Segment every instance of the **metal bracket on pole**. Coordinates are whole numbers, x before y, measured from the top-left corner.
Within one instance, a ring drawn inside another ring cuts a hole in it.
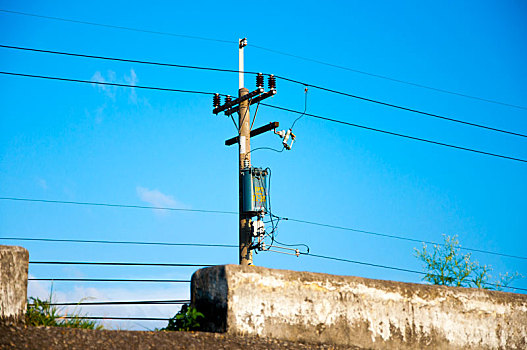
[[[251,105],[252,105],[261,101],[269,97],[273,96],[277,93],[275,88],[271,90],[262,94],[251,99],[250,104]],[[225,115],[229,116],[237,112],[239,108],[240,107],[236,106],[225,111]],[[264,90],[261,88],[260,88],[260,89]]]
[[[221,106],[214,108],[213,111],[214,114],[217,114],[233,106],[238,105],[242,102],[248,99],[250,99],[264,92],[264,88],[257,88],[257,89],[241,97],[235,99]]]
[[[265,132],[273,130],[278,127],[279,127],[279,122],[272,122],[268,124],[250,131],[250,137],[256,136]],[[239,142],[239,136],[237,136],[232,138],[225,141],[225,145],[228,146],[235,144]]]

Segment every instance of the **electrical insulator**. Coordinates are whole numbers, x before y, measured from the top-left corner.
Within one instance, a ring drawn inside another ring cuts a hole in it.
[[[213,101],[213,107],[215,108],[220,106],[221,102],[219,94],[215,93],[217,94],[214,94]]]
[[[232,101],[232,99],[230,95],[227,95],[225,98],[225,104],[226,104]]]
[[[282,143],[284,148],[288,150],[291,150],[293,144],[296,139],[296,135],[292,133],[292,129],[287,129],[289,130],[276,131],[276,130],[273,132],[283,139]],[[291,138],[291,142],[289,145],[288,142],[289,138]]]
[[[263,89],[264,85],[264,77],[262,73],[258,73],[258,75],[256,77],[256,85],[258,88],[262,87]]]
[[[268,79],[268,85],[269,89],[275,90],[276,88],[276,80],[275,76],[271,74]]]

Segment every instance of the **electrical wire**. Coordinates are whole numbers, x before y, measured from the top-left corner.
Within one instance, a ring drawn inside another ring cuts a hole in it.
[[[412,242],[428,244],[440,246],[445,246],[445,243],[439,243],[431,241],[410,238],[406,237],[374,232],[355,229],[313,222],[295,219],[283,218],[286,220],[313,225],[326,227],[343,230],[351,231],[373,235],[381,237],[389,238]],[[523,256],[514,255],[501,253],[485,250],[467,247],[458,247],[463,250],[481,253],[499,256],[518,259],[527,260],[527,257]]]
[[[385,269],[416,274],[423,275],[431,275],[425,272],[409,269],[372,263],[354,260],[347,259],[328,256],[310,253],[302,253],[301,251],[300,255],[312,256],[312,257],[325,259],[356,264]],[[485,282],[482,284],[489,286],[512,289],[518,290],[527,291],[527,288],[514,287],[508,286],[503,286],[498,284]]]
[[[65,282],[130,282],[153,283],[190,283],[190,280],[178,280],[156,279],[111,279],[89,278],[28,278],[28,281],[42,281]]]
[[[215,265],[207,264],[197,264],[175,263],[153,263],[131,262],[85,262],[63,261],[29,261],[29,264],[36,264],[69,265],[93,265],[116,266],[149,266],[172,267],[209,267]]]
[[[198,91],[178,89],[149,86],[136,85],[116,83],[84,80],[58,77],[38,75],[20,73],[0,71],[0,74],[13,76],[33,78],[52,80],[59,81],[94,84],[99,85],[133,88],[152,90],[170,92],[187,93],[207,95],[213,95],[216,93],[208,92]]]
[[[4,9],[0,9],[0,12],[34,17],[65,22],[88,25],[93,26],[104,27],[113,29],[117,29],[136,32],[161,35],[201,40],[215,42],[232,44],[236,44],[239,42],[235,41],[225,40],[213,38],[198,36],[191,35],[181,34],[170,32],[156,31],[137,28],[132,27],[122,26],[85,21],[64,18],[60,17],[40,15],[24,12],[8,10]]]
[[[259,107],[260,103],[260,101],[258,101],[254,116],[253,115],[253,120],[251,124],[250,129],[251,131],[253,128],[254,122],[255,122]]]
[[[0,197],[0,200],[16,201],[33,202],[47,203],[62,204],[81,205],[92,206],[109,207],[122,208],[145,209],[164,210],[171,211],[194,212],[205,213],[228,214],[238,214],[238,212],[230,211],[209,210],[199,209],[188,209],[184,208],[164,207],[153,206],[131,205],[120,204],[102,203],[86,202],[66,201],[56,200],[34,199],[24,198],[6,197]]]
[[[305,91],[305,104],[303,113],[297,118],[295,119],[290,128],[291,132],[293,129],[293,128],[298,120],[300,120],[305,114],[307,110],[307,101],[308,89],[306,86]]]
[[[277,54],[291,57],[327,66],[386,80],[444,93],[486,102],[520,109],[527,110],[527,107],[474,96],[444,89],[437,88],[400,79],[392,78],[388,76],[371,73],[364,71],[330,63],[310,58],[260,46],[251,44],[250,46],[257,49],[263,50]],[[46,19],[73,23],[117,29],[130,31],[169,36],[201,40],[231,44],[238,44],[238,41],[224,40],[220,39],[197,36],[181,34],[170,32],[154,31],[137,28],[90,22],[51,16],[47,16],[11,10],[0,9],[0,12],[34,17]]]
[[[291,57],[323,65],[369,76],[382,79],[413,86],[439,92],[458,96],[476,100],[489,103],[511,107],[519,109],[527,110],[527,107],[519,105],[502,102],[496,100],[483,98],[475,96],[443,89],[437,88],[400,79],[392,78],[388,76],[371,73],[364,71],[330,63],[302,56],[292,54],[256,45],[250,44],[251,47],[271,52],[277,54]],[[284,78],[276,76],[278,78]]]
[[[120,317],[100,316],[60,316],[59,319],[61,318],[68,319],[77,319],[98,320],[128,320],[149,321],[168,321],[172,319],[170,318],[165,318],[143,317]]]
[[[274,77],[293,83],[300,84],[306,87],[310,87],[324,91],[337,94],[356,99],[406,111],[444,120],[493,131],[521,137],[527,137],[527,134],[509,131],[480,124],[469,122],[432,113],[430,113],[407,107],[364,97],[336,90],[281,76]],[[186,65],[167,63],[119,58],[74,53],[68,52],[45,50],[23,47],[7,45],[0,45],[0,48],[12,49],[69,56],[125,62],[162,66],[193,69],[215,71],[235,73],[240,73],[241,71],[236,70]],[[139,87],[140,88],[168,91],[172,91],[175,89],[168,89],[149,87]],[[48,77],[50,79],[54,79],[67,81],[84,82],[72,79],[64,79]],[[258,72],[245,71],[242,73],[258,75]],[[120,84],[115,86],[133,87],[137,87],[124,84]],[[194,93],[215,94],[206,92],[192,92]],[[191,92],[189,91],[176,91],[179,92]],[[31,76],[36,77],[44,78],[41,76]],[[25,77],[30,75],[21,75]],[[265,75],[271,75],[267,73]]]
[[[435,245],[440,246],[445,246],[445,244],[426,240],[417,239],[389,234],[382,233],[351,228],[316,222],[284,217],[279,217],[283,220],[295,222],[324,227],[341,230],[349,231],[371,235],[378,236],[378,237],[394,239],[405,241]],[[527,257],[523,256],[514,255],[501,253],[485,250],[467,247],[458,247],[463,250],[481,253],[499,256],[518,259],[527,260]]]
[[[271,193],[271,180],[272,172],[268,166],[265,170],[268,172],[268,176],[267,193],[266,192],[269,212],[269,217],[271,225],[271,230],[264,235],[271,239],[271,242],[267,248],[263,249],[259,246],[254,246],[266,251],[272,251],[271,248],[275,247],[279,249],[291,249],[289,248],[279,247],[274,245],[275,242],[282,245],[289,247],[293,247],[304,246],[309,254],[310,249],[308,245],[304,244],[288,244],[280,242],[276,239],[276,232],[278,228],[279,223],[282,218],[273,214],[272,210]],[[275,224],[274,218],[278,219]],[[294,249],[290,250],[299,251]],[[279,253],[281,252],[275,251]]]
[[[429,143],[437,145],[476,153],[510,160],[527,163],[527,160],[488,152],[454,145],[444,143],[426,139],[402,134],[375,128],[365,126],[325,117],[306,113],[305,115],[310,117],[332,122],[368,130],[382,133],[418,141]],[[283,107],[262,103],[262,105],[268,107],[277,109],[292,113],[302,114],[302,112],[290,109]]]
[[[9,45],[4,45],[0,44],[0,48],[32,52],[43,53],[66,56],[84,58],[121,62],[141,64],[177,68],[201,70],[222,72],[235,73],[258,74],[257,72],[247,71],[241,71],[237,70],[220,68],[178,64],[162,62],[150,61],[113,57],[96,55],[76,53],[63,51],[48,50],[25,47]]]
[[[247,156],[251,153],[258,150],[268,150],[273,151],[279,153],[283,152],[284,148],[283,148],[280,150],[275,149],[270,147],[258,147],[256,148],[255,148],[245,154],[245,159],[247,159]]]
[[[137,245],[146,245],[169,246],[178,246],[205,247],[210,247],[233,248],[238,248],[238,245],[220,244],[191,243],[181,243],[159,242],[150,242],[128,241],[119,241],[97,240],[66,239],[39,238],[8,237],[0,237],[0,240],[30,241],[54,242],[75,243],[83,243],[106,244],[114,244]]]
[[[0,237],[0,239],[11,240],[36,241],[62,242],[83,243],[120,244],[157,245],[165,246],[186,245],[210,247],[225,247],[238,248],[238,245],[216,244],[186,243],[154,242],[114,241],[94,240],[61,239],[41,238],[5,237]],[[270,217],[270,221],[273,222],[273,218],[306,224],[366,234],[380,237],[427,244],[438,245],[444,245],[444,244],[431,241],[395,235],[339,226],[330,224],[303,220],[287,217],[282,217],[274,214]],[[0,200],[8,200],[49,203],[84,205],[107,206],[111,207],[124,208],[154,209],[177,210],[188,210],[186,209],[136,206],[121,204],[114,204],[96,203],[61,201],[55,201],[35,199],[4,197],[0,197]],[[460,249],[469,251],[511,258],[527,260],[527,257],[502,253],[479,249],[466,247],[460,247]],[[269,212],[272,213],[270,183],[271,177],[269,177],[268,195],[269,201]],[[212,211],[213,213],[238,214],[237,212],[228,212]],[[270,167],[265,169],[270,171]]]
[[[154,304],[185,304],[190,303],[190,300],[145,300],[141,301],[114,301],[92,302],[58,302],[54,303],[54,302],[49,303],[44,301],[44,305],[48,306],[78,306],[101,305],[138,305],[143,304],[147,305]],[[36,304],[29,303],[29,306],[36,306]]]
[[[373,99],[360,96],[340,91],[295,80],[283,77],[277,76],[275,77],[277,78],[314,88],[324,91],[348,97],[380,105],[418,114],[453,122],[470,126],[484,129],[496,132],[517,136],[527,138],[527,134],[519,133],[496,128],[480,124],[465,121],[419,110]]]

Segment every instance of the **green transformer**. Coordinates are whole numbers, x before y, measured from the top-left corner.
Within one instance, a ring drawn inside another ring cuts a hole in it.
[[[268,171],[260,168],[251,167],[241,170],[242,191],[242,211],[244,214],[248,214],[252,216],[263,215],[267,213],[267,202],[268,198],[267,187],[267,181]]]

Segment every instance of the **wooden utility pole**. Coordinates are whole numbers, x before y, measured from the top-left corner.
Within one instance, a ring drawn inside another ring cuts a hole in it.
[[[239,263],[242,265],[252,265],[252,250],[250,249],[252,241],[251,220],[251,216],[243,212],[242,206],[243,204],[243,194],[242,169],[248,168],[251,166],[250,149],[250,116],[248,100],[240,102],[239,113],[239,124],[240,129],[239,144],[239,221],[240,219],[239,228]],[[242,87],[239,91],[239,98],[249,93],[248,89]]]
[[[242,209],[243,201],[242,194],[243,196],[242,169],[251,167],[250,156],[250,117],[249,104],[248,99],[240,102],[238,111],[239,119],[239,192],[239,265],[252,265],[252,250],[250,249],[252,242],[251,221],[251,217],[244,213]],[[239,99],[250,92],[244,86],[244,54],[243,49],[246,44],[246,39],[239,39]]]
[[[228,94],[225,98],[225,102],[222,106],[220,94],[215,94],[213,100],[213,113],[216,115],[224,111],[225,115],[234,119],[231,115],[237,112],[239,116],[238,121],[238,135],[225,141],[225,145],[228,146],[238,143],[239,147],[239,265],[253,265],[252,252],[252,243],[253,237],[251,217],[265,214],[265,210],[260,209],[256,210],[244,208],[244,200],[250,202],[245,204],[252,208],[255,199],[253,194],[254,188],[252,173],[249,169],[251,169],[250,138],[275,129],[279,126],[279,122],[272,122],[251,131],[251,119],[249,107],[251,105],[273,96],[276,94],[276,87],[274,75],[269,75],[269,90],[265,93],[264,84],[264,77],[262,73],[258,73],[257,78],[257,89],[250,92],[244,86],[244,60],[243,49],[247,44],[246,38],[239,40],[239,87],[238,98],[233,100]],[[244,180],[243,173],[245,173],[245,185]],[[249,181],[250,185],[246,182]]]

